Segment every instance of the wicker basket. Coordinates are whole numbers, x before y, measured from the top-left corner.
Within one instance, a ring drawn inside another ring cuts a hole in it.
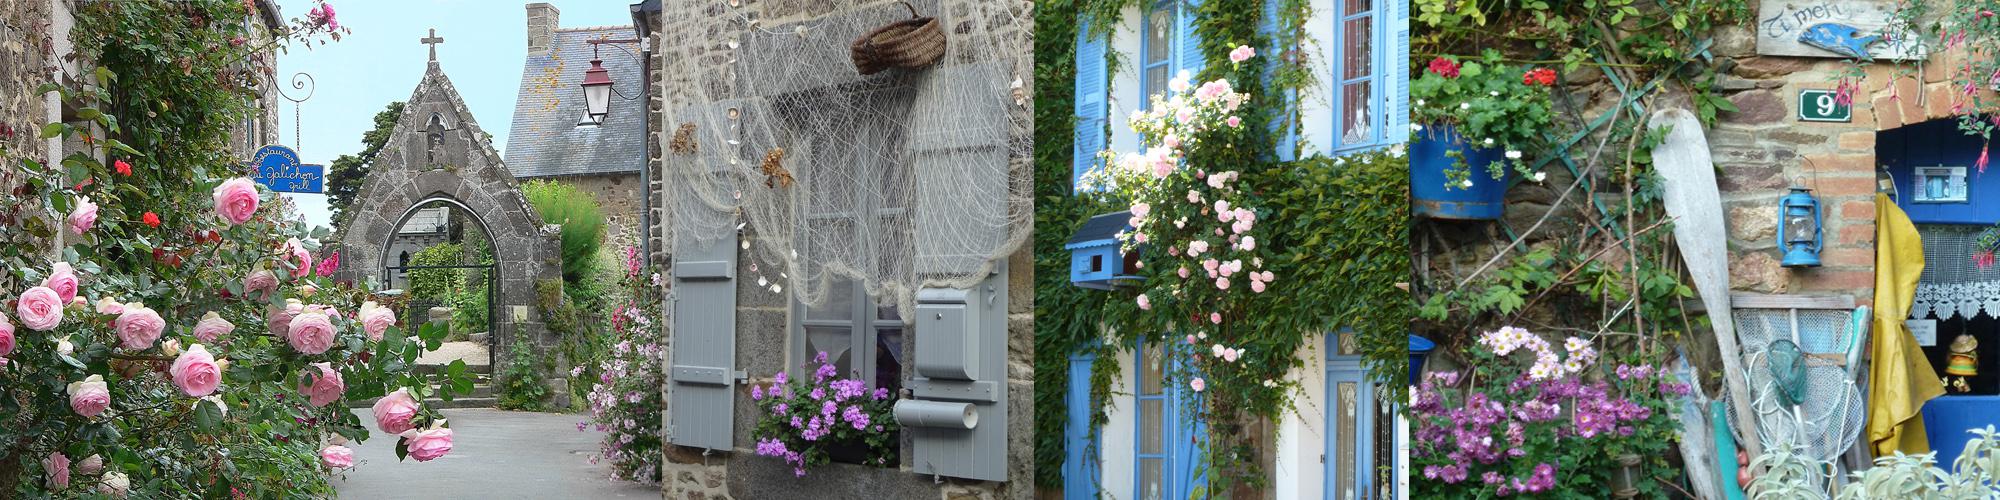
[[[911,10],[912,18],[879,27],[857,38],[851,45],[851,56],[856,69],[863,75],[873,74],[892,67],[919,68],[935,63],[945,52],[946,40],[938,21],[931,17],[918,17],[911,5],[906,2],[902,4]]]

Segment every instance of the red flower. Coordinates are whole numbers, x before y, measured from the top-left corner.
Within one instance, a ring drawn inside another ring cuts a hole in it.
[[[1459,74],[1459,65],[1455,62],[1444,57],[1437,57],[1429,63],[1428,70],[1446,78],[1456,78]]]
[[[1523,84],[1531,86],[1551,86],[1555,83],[1557,74],[1551,69],[1547,68],[1539,68],[1526,71],[1523,76]]]
[[[113,163],[117,173],[123,176],[130,176],[132,173],[132,166],[128,163],[122,160],[117,160]]]
[[[151,227],[157,228],[161,223],[159,216],[155,212],[148,211],[143,214],[142,221],[146,224]]]

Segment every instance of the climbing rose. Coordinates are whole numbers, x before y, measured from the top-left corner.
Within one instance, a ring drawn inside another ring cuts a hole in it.
[[[326,352],[333,343],[335,334],[333,326],[327,314],[318,308],[309,308],[295,316],[289,321],[288,330],[286,334],[289,344],[300,353],[317,355]]]
[[[33,330],[50,331],[60,324],[63,318],[63,308],[66,301],[60,298],[58,293],[47,287],[37,286],[24,291],[19,299],[16,312],[23,324]]]
[[[1444,57],[1437,57],[1430,62],[1428,66],[1429,71],[1447,78],[1456,78],[1459,74],[1459,66],[1456,62]]]
[[[243,284],[246,296],[251,292],[260,292],[259,301],[268,298],[269,294],[275,291],[277,287],[277,281],[275,275],[268,270],[258,269],[245,278]]]
[[[114,167],[117,173],[118,173],[122,176],[130,176],[132,173],[132,166],[122,159],[114,161]]]
[[[142,216],[142,222],[151,227],[156,228],[162,224],[161,219],[155,212],[147,211]]]
[[[130,481],[128,476],[121,472],[106,472],[98,485],[98,492],[118,498],[124,498],[129,494],[130,486]]]
[[[128,349],[137,350],[149,348],[159,339],[166,325],[158,313],[142,304],[135,302],[124,306],[122,313],[114,322],[113,326],[124,347]]]
[[[170,373],[174,383],[187,395],[193,397],[202,397],[213,393],[220,384],[221,372],[215,360],[202,344],[194,344],[178,357],[171,366]]]
[[[70,460],[62,452],[55,452],[44,460],[44,464],[48,477],[49,483],[56,489],[63,489],[69,485],[70,477]]]
[[[87,197],[78,197],[75,206],[67,218],[70,230],[77,235],[85,234],[93,227],[98,217],[98,205],[91,203]]]
[[[1247,45],[1240,45],[1231,51],[1228,56],[1231,63],[1240,63],[1255,56],[1255,49]]]
[[[212,194],[216,212],[232,225],[242,224],[252,218],[259,205],[259,195],[254,183],[248,179],[239,177],[226,181],[214,188]]]
[[[215,342],[223,336],[232,333],[235,328],[234,324],[222,318],[214,310],[206,313],[194,327],[193,334],[202,341],[211,343]]]
[[[92,454],[76,464],[73,470],[77,473],[87,476],[93,476],[103,472],[103,458],[97,454]]]
[[[296,299],[287,298],[285,306],[272,305],[267,308],[268,317],[267,322],[268,329],[274,335],[285,336],[289,333],[290,324],[294,317],[303,312],[304,306]]]
[[[1142,310],[1150,310],[1151,308],[1149,297],[1142,294],[1137,297],[1136,300],[1138,307]]]
[[[409,430],[399,434],[406,440],[406,448],[410,457],[420,462],[426,462],[443,456],[452,450],[453,430],[439,427],[423,431]]]
[[[109,315],[116,315],[123,312],[124,305],[114,297],[108,296],[103,296],[96,302],[96,312],[100,314]]]
[[[311,254],[297,238],[290,238],[280,247],[286,261],[295,265],[291,272],[294,277],[302,277],[311,272],[313,259]]]
[[[1201,378],[1197,377],[1190,381],[1190,388],[1196,392],[1202,392],[1205,388],[1205,381]]]
[[[363,303],[359,310],[359,318],[362,323],[365,332],[369,339],[379,341],[388,328],[395,324],[396,318],[394,311],[387,307],[380,306],[371,300]]]
[[[340,253],[336,251],[330,254],[317,265],[317,274],[321,277],[331,277],[339,269],[340,257]]]
[[[306,376],[306,381],[302,382],[299,390],[307,396],[309,404],[315,407],[322,407],[339,399],[345,390],[344,382],[339,372],[333,369],[329,363],[322,362],[311,364]]]
[[[70,302],[76,297],[79,287],[79,281],[70,264],[66,262],[55,262],[50,273],[44,280],[42,285],[55,291],[64,303]]]
[[[103,380],[101,375],[92,375],[84,380],[70,383],[67,388],[70,397],[69,402],[74,412],[85,417],[95,417],[101,414],[108,408],[110,401],[108,386]]]
[[[16,346],[15,328],[4,314],[0,314],[0,356],[10,355]]]
[[[413,428],[412,419],[415,415],[418,408],[418,402],[409,394],[408,389],[398,389],[397,391],[381,398],[372,406],[372,412],[377,420],[378,428],[387,434],[400,434]]]
[[[335,469],[352,467],[354,464],[352,450],[344,446],[338,445],[331,445],[321,450],[320,455],[321,463],[329,468]]]

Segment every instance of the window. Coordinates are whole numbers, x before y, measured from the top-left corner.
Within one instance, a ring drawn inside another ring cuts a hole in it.
[[[815,307],[794,300],[795,328],[793,364],[806,364],[820,352],[826,352],[830,363],[841,370],[840,376],[865,379],[871,387],[888,388],[893,392],[901,389],[902,360],[905,325],[894,304],[880,304],[865,292],[860,283],[850,279],[836,278],[823,305]]]
[[[1162,2],[1154,6],[1142,19],[1141,57],[1140,61],[1141,91],[1140,109],[1149,109],[1151,98],[1166,91],[1174,69],[1172,64],[1173,42],[1177,39],[1175,29],[1178,24],[1175,20],[1176,4],[1169,2]]]
[[[1146,500],[1189,498],[1193,492],[1204,486],[1205,478],[1195,465],[1200,459],[1203,447],[1200,441],[1205,434],[1205,428],[1183,413],[1183,408],[1189,406],[1198,394],[1182,384],[1166,384],[1171,369],[1169,356],[1180,356],[1186,353],[1168,353],[1168,347],[1158,344],[1147,344],[1142,341],[1137,347],[1135,356],[1138,367],[1135,384],[1136,389],[1135,443],[1134,498]]]
[[[1332,15],[1334,39],[1331,74],[1332,92],[1330,99],[1336,153],[1380,147],[1403,142],[1407,139],[1407,106],[1407,60],[1407,2],[1403,0],[1335,0]]]

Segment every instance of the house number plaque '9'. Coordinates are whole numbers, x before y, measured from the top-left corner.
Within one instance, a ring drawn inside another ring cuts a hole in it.
[[[1836,96],[1836,90],[1809,89],[1800,91],[1798,106],[1799,120],[1813,122],[1851,122],[1851,104],[1842,104]]]

